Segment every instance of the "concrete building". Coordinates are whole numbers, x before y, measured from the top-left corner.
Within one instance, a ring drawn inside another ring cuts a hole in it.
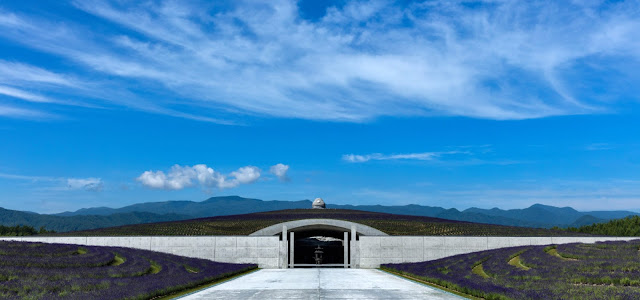
[[[306,219],[286,222],[266,227],[246,236],[165,236],[43,237],[1,237],[0,240],[9,240],[86,245],[128,247],[207,259],[223,262],[246,263],[256,263],[262,268],[338,267],[345,268],[376,268],[385,263],[417,262],[438,259],[454,255],[512,246],[559,244],[580,242],[589,243],[604,241],[632,240],[637,238],[625,237],[552,237],[448,236],[390,236],[374,228],[359,223],[332,219]],[[325,207],[324,201],[318,197],[313,203],[313,208]],[[321,248],[322,258],[319,265],[315,251]]]

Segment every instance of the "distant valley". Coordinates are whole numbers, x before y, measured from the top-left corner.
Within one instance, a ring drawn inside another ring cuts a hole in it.
[[[0,207],[0,226],[28,225],[37,228],[43,226],[47,229],[60,232],[91,229],[134,224],[171,221],[216,216],[240,214],[287,209],[311,208],[311,200],[289,201],[266,201],[235,196],[213,197],[201,202],[189,201],[170,201],[141,203],[119,208],[100,207],[79,209],[73,212],[65,212],[51,215],[2,209]],[[640,214],[632,211],[599,211],[581,212],[569,207],[562,208],[539,204],[535,204],[527,208],[504,210],[497,208],[489,209],[471,208],[461,211],[454,209],[417,205],[393,206],[371,205],[342,205],[328,204],[326,208],[348,209],[409,215],[424,216],[463,221],[513,226],[548,228],[555,226],[562,227],[577,227]]]

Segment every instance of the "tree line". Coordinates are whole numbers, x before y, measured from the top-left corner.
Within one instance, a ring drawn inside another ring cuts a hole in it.
[[[54,233],[55,231],[45,229],[42,225],[38,231],[33,226],[24,225],[8,226],[0,225],[0,236],[27,236],[39,234],[50,233]]]
[[[587,233],[597,235],[626,236],[640,236],[640,216],[634,215],[621,219],[617,219],[604,223],[599,223],[578,227],[579,228],[571,227],[567,228],[566,230],[574,232]]]

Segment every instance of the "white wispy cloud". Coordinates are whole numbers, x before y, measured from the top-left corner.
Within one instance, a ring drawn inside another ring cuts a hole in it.
[[[68,178],[67,181],[67,185],[69,189],[74,190],[100,191],[102,191],[103,187],[103,181],[99,178]]]
[[[14,174],[4,173],[0,173],[0,178],[11,179],[17,180],[38,181],[52,181],[59,180],[59,178],[43,176],[33,176]]]
[[[413,160],[430,161],[436,159],[445,155],[465,153],[466,152],[454,151],[449,151],[445,152],[427,152],[417,153],[395,154],[386,154],[376,153],[363,155],[351,154],[346,154],[342,156],[342,160],[353,163],[360,163],[369,161],[374,160]]]
[[[241,184],[247,184],[255,182],[261,176],[259,168],[252,166],[242,167],[228,175],[225,175],[216,171],[204,164],[199,164],[192,166],[186,166],[174,165],[166,174],[162,171],[144,171],[136,180],[146,187],[157,189],[178,190],[194,186],[197,184],[204,188],[216,188],[223,189],[236,187]]]
[[[457,203],[459,207],[466,208],[471,206],[486,208],[499,207],[505,209],[524,208],[536,203],[561,207],[570,206],[576,209],[585,211],[590,210],[639,210],[640,188],[638,188],[638,181],[634,181],[604,178],[596,181],[562,180],[536,181],[528,183],[524,182],[512,182],[507,185],[496,184],[488,185],[474,185],[460,186],[450,189],[444,188],[440,190],[429,192],[430,197],[446,203]]]
[[[287,174],[288,171],[290,166],[280,163],[277,164],[270,167],[270,173],[276,176],[279,180],[284,181],[288,181],[290,180]]]
[[[569,206],[581,211],[598,210],[629,210],[640,211],[640,185],[638,180],[627,180],[606,178],[595,181],[583,180],[518,180],[480,184],[474,183],[450,185],[435,184],[416,187],[405,186],[397,187],[362,188],[350,191],[343,197],[359,204],[372,204],[393,205],[416,204],[448,208],[453,207],[462,210],[472,207],[478,207],[488,209],[495,207],[503,209],[522,209],[537,203],[560,207]]]
[[[3,60],[0,59],[0,95],[8,98],[6,99],[16,99],[32,103],[32,106],[38,107],[38,104],[51,104],[69,106],[75,106],[89,108],[101,108],[101,106],[95,103],[95,99],[99,99],[101,96],[100,88],[94,84],[82,81],[67,75],[51,72],[41,68],[26,64]],[[24,116],[14,114],[15,118]],[[29,108],[29,110],[36,111],[40,109],[35,109]],[[91,100],[85,97],[90,94]],[[53,116],[50,112],[48,115]]]
[[[56,73],[37,67],[26,64],[4,60],[0,60],[0,82],[7,84],[15,84],[21,82],[28,83],[32,85],[35,83],[71,87],[79,87],[81,84],[74,79],[64,75]]]
[[[616,145],[613,145],[609,143],[592,143],[594,144],[587,145],[585,148],[586,150],[591,151],[612,150],[610,149],[616,149]]]
[[[18,89],[6,86],[0,85],[0,95],[4,95],[32,102],[48,103],[55,102],[46,97]]]
[[[80,190],[96,192],[102,191],[104,187],[104,183],[102,179],[93,177],[85,178],[69,178],[61,177],[39,176],[24,175],[16,174],[0,173],[0,178],[15,180],[28,181],[36,183],[39,182],[44,182],[48,184],[48,188],[60,191],[67,190]]]
[[[49,119],[54,119],[59,117],[54,114],[42,111],[11,106],[5,105],[0,105],[0,116],[5,117],[24,119],[44,120]]]
[[[108,86],[110,93],[130,96],[91,95],[92,89],[71,88],[79,94],[98,98],[113,104],[155,113],[214,122],[230,122],[230,113],[239,114],[320,120],[361,121],[382,116],[431,115],[452,115],[493,119],[517,119],[608,111],[615,107],[612,101],[600,102],[599,91],[605,90],[609,98],[618,99],[637,94],[638,89],[619,91],[617,82],[637,78],[640,62],[640,20],[637,16],[640,6],[637,1],[603,3],[595,6],[575,1],[487,1],[471,7],[464,1],[435,1],[401,4],[387,1],[348,1],[343,7],[331,7],[318,22],[302,19],[295,0],[278,0],[263,2],[235,1],[225,8],[174,1],[146,3],[88,0],[74,2],[75,7],[102,20],[118,25],[118,30],[95,33],[85,25],[69,20],[62,22],[0,10],[0,37],[67,59],[95,78],[108,78],[115,82]],[[46,66],[29,66],[22,64],[33,80],[55,85],[69,85],[69,76],[46,70]],[[571,83],[601,77],[605,65],[617,75],[600,79],[598,87]],[[163,96],[150,98],[132,91],[145,87],[164,87]],[[0,81],[7,76],[0,60]],[[52,79],[56,74],[63,79]]]

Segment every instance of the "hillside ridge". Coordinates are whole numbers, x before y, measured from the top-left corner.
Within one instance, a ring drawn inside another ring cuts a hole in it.
[[[454,208],[447,209],[441,207],[412,204],[400,206],[336,204],[328,203],[327,208],[350,209],[398,214],[434,217],[460,221],[467,221],[512,226],[550,228],[555,226],[560,227],[580,226],[622,218],[632,215],[640,215],[640,213],[629,211],[593,211],[581,212],[569,207],[557,207],[541,204],[535,204],[523,209],[514,209],[504,210],[499,208],[485,209],[473,207],[461,211]],[[65,212],[56,215],[105,215],[128,212],[141,211],[159,214],[175,213],[196,218],[240,214],[287,209],[309,208],[312,202],[308,199],[295,201],[271,200],[263,200],[251,198],[246,198],[235,196],[226,196],[212,197],[200,202],[184,200],[140,203],[118,208],[111,208],[108,212],[104,207],[92,208],[86,208],[73,212]],[[582,218],[589,215],[594,218]]]
[[[234,196],[221,196],[209,198],[200,202],[184,200],[139,203],[119,208],[99,207],[83,208],[73,212],[66,212],[50,215],[8,210],[4,209],[0,210],[0,226],[28,225],[37,228],[43,227],[60,232],[78,230],[84,230],[133,224],[170,221],[230,215],[234,215],[291,209],[305,209],[311,207],[311,200],[288,201],[278,200],[264,200]],[[557,207],[535,203],[528,208],[504,210],[498,208],[486,209],[472,207],[461,211],[454,208],[447,209],[440,207],[412,204],[401,206],[335,204],[328,203],[327,208],[346,209],[403,215],[420,216],[498,225],[540,228],[565,227],[576,227],[605,222],[611,220],[639,214],[631,211],[602,211],[580,212],[570,207]]]

